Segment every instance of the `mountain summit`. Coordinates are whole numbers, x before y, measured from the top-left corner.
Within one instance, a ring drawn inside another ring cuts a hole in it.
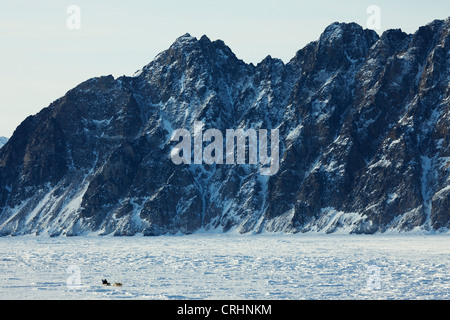
[[[411,35],[395,29],[379,35],[354,23],[334,23],[325,29],[319,40],[309,43],[286,64],[269,56],[255,66],[238,59],[222,40],[212,41],[205,36],[198,39],[186,33],[132,77],[103,76],[85,81],[35,115],[24,120],[4,147],[0,149],[0,235],[45,234],[53,236],[94,234],[135,235],[187,234],[200,230],[238,231],[242,233],[263,231],[372,233],[376,232],[422,230],[432,232],[450,228],[450,85],[450,19],[434,21]],[[175,143],[170,141],[173,131],[181,128],[193,133],[197,122],[204,123],[203,131],[214,129],[224,132],[228,129],[278,129],[280,141],[280,160],[278,174],[265,176],[259,174],[259,165],[173,164],[170,156]]]

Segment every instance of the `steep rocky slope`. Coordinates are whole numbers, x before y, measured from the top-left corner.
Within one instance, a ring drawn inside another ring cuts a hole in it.
[[[450,156],[449,139],[450,117],[450,19],[434,21],[413,34],[406,34],[399,30],[388,30],[380,36],[353,23],[334,23],[327,27],[319,39],[302,48],[288,64],[269,56],[256,65],[243,63],[221,40],[212,41],[205,36],[198,39],[186,34],[132,77],[105,76],[87,80],[37,114],[29,117],[17,128],[10,140],[0,151],[0,234],[78,235],[92,233],[116,235],[190,233],[199,230],[237,230],[242,233],[268,231],[298,232],[317,231],[327,232],[372,233],[393,230],[407,231],[417,228],[430,231],[447,230],[450,224]],[[213,128],[225,133],[226,129],[279,129],[279,169],[275,175],[261,175],[259,164],[230,165],[224,164],[173,164],[170,155],[175,143],[170,141],[174,129],[183,128],[193,133],[195,121],[202,121],[205,130]]]

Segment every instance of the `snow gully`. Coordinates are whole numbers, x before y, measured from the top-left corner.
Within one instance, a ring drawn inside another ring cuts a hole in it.
[[[268,156],[267,148],[268,144],[267,129],[258,129],[259,139],[255,129],[226,129],[226,145],[225,162],[230,165],[239,164],[246,164],[246,139],[248,139],[248,164],[257,164],[259,155],[260,173],[263,175],[275,175],[279,169],[279,133],[278,129],[271,130],[271,139],[270,156]],[[193,164],[224,164],[223,141],[223,135],[221,131],[217,129],[208,129],[203,134],[203,122],[196,121],[194,124],[194,141]],[[171,150],[171,158],[173,163],[177,165],[192,163],[192,140],[190,132],[185,129],[177,129],[173,131],[170,142],[180,142]],[[210,142],[210,144],[203,149],[203,142]],[[235,158],[235,144],[237,150]]]

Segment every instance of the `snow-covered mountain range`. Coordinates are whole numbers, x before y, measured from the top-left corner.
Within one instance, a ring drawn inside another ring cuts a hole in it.
[[[255,66],[239,60],[223,41],[211,41],[206,35],[198,39],[187,34],[177,39],[172,46],[131,77],[104,76],[87,80],[37,114],[29,117],[17,128],[7,145],[0,150],[0,235],[38,234],[61,235],[104,234],[127,235],[141,234],[148,235],[236,230],[243,233],[267,231],[298,232],[318,231],[323,232],[373,233],[393,230],[406,231],[420,229],[432,232],[448,230],[450,223],[450,35],[450,19],[434,21],[410,35],[395,29],[379,35],[354,23],[332,23],[319,38],[302,49],[287,63],[269,56]],[[169,156],[174,145],[170,140],[173,130],[183,128],[192,132],[195,121],[202,121],[205,129],[278,129],[280,134],[280,166],[276,175],[266,176],[259,174],[259,165],[175,165]]]

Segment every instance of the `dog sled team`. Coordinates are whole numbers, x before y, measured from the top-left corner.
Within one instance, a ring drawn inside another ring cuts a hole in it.
[[[111,286],[111,285],[106,279],[102,279],[102,284],[106,286]],[[122,285],[123,284],[119,282],[115,282],[112,286],[121,287]]]

